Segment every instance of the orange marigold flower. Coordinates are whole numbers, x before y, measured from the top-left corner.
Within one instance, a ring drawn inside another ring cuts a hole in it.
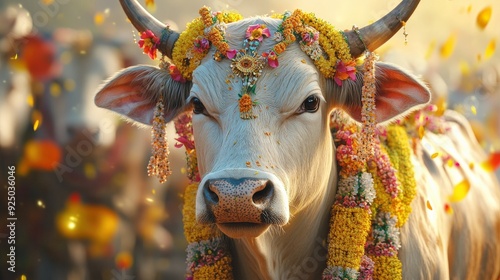
[[[250,95],[246,93],[244,94],[243,94],[239,100],[240,117],[243,119],[248,119],[252,118],[252,110],[253,102]]]

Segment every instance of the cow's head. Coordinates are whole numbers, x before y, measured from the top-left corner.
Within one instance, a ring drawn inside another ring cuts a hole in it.
[[[185,83],[174,82],[167,71],[149,66],[136,66],[124,70],[108,81],[96,96],[96,104],[125,115],[143,124],[151,124],[154,106],[160,95],[165,102],[165,114],[167,123],[184,110],[194,110],[193,123],[199,169],[202,176],[197,195],[196,214],[199,223],[214,223],[227,235],[234,238],[259,236],[272,225],[284,226],[305,207],[314,207],[328,191],[329,179],[336,186],[336,167],[329,125],[331,111],[335,108],[342,108],[356,120],[360,121],[362,74],[358,72],[356,81],[346,80],[341,87],[322,76],[307,55],[294,43],[280,56],[279,67],[274,69],[265,68],[257,82],[255,98],[258,102],[253,111],[257,117],[250,120],[240,118],[238,95],[242,86],[241,79],[227,79],[231,62],[227,59],[216,61],[212,59],[213,47],[193,73],[192,81]],[[377,121],[387,121],[429,101],[429,93],[426,87],[409,74],[392,65],[378,63],[376,68],[377,78]],[[345,32],[353,58],[359,56],[365,48],[374,50],[393,35],[409,17],[419,1],[403,1],[393,12],[375,23],[358,31]],[[170,57],[178,34],[174,33],[167,36],[162,31],[165,27],[144,11],[136,2],[122,1],[123,6],[132,22],[141,31],[150,29],[164,39],[160,45],[162,53]],[[266,18],[250,18],[227,25],[226,37],[231,48],[240,48],[248,25],[265,23],[273,34],[282,20]],[[259,48],[263,50],[270,49],[276,42],[272,40],[264,40]]]

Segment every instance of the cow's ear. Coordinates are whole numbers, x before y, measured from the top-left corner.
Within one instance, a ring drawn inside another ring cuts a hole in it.
[[[377,123],[388,121],[395,118],[400,117],[422,107],[430,101],[430,91],[426,85],[422,83],[419,79],[398,67],[389,63],[376,62],[376,117]],[[354,94],[354,97],[347,98],[349,102],[344,101],[339,104],[352,118],[361,123],[361,101],[362,79],[362,73],[358,73],[356,82],[348,81],[352,84],[348,87],[350,92],[341,94]]]
[[[152,66],[140,65],[127,68],[118,73],[107,81],[97,93],[95,100],[95,104],[100,107],[108,109],[128,117],[133,120],[147,125],[151,125],[155,106],[158,100],[162,97],[165,104],[164,116],[167,123],[181,112],[186,109],[186,101],[191,87],[191,83],[180,83],[173,80],[168,72],[162,69]]]

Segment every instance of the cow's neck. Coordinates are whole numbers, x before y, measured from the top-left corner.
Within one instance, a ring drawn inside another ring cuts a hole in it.
[[[333,166],[328,186],[323,186],[325,191],[323,196],[319,198],[293,217],[289,224],[282,228],[272,228],[262,235],[256,238],[248,238],[233,240],[233,255],[235,259],[233,263],[237,279],[321,279],[321,273],[325,269],[327,256],[326,241],[329,227],[330,209],[333,204],[337,183],[337,170]]]

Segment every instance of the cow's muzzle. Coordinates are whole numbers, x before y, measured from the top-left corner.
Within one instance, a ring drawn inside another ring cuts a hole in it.
[[[270,225],[283,225],[287,223],[289,217],[287,200],[282,183],[271,176],[264,176],[256,178],[243,176],[227,177],[223,177],[209,176],[212,177],[202,181],[201,189],[199,190],[197,202],[197,218],[199,223],[206,224],[214,223],[226,234],[233,237],[240,234],[234,234],[237,232],[242,235],[255,235],[251,233],[261,233],[267,229]]]
[[[265,213],[272,201],[274,194],[274,184],[269,180],[263,179],[243,178],[239,179],[225,178],[220,179],[207,180],[203,188],[203,194],[206,205],[208,209],[212,214],[216,223],[271,223],[271,221],[266,221],[266,217]]]

